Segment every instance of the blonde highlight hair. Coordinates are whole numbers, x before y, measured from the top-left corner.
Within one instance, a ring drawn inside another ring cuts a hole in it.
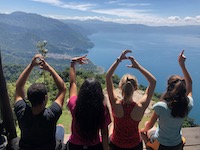
[[[132,75],[128,74],[124,74],[119,83],[119,87],[122,91],[122,95],[124,99],[127,99],[131,97],[129,96],[132,96],[134,91],[138,89],[138,82],[136,77]]]

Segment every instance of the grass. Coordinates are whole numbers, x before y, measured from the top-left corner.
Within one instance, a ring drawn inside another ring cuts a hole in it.
[[[71,133],[71,123],[72,119],[71,114],[69,111],[69,109],[68,111],[65,107],[65,109],[63,109],[62,115],[60,117],[57,124],[62,124],[63,125],[65,129],[65,133],[67,134]]]

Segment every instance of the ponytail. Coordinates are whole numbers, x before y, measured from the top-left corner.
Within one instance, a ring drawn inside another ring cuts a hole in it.
[[[168,106],[171,110],[171,114],[173,117],[177,117],[184,118],[186,116],[187,116],[189,110],[188,109],[188,103],[189,103],[188,99],[186,95],[186,85],[184,80],[179,78],[177,78],[177,76],[173,76],[168,80],[168,84],[167,91],[163,96],[162,98],[166,101]]]
[[[123,83],[122,90],[122,91],[124,99],[128,99],[129,98],[133,95],[134,89],[134,88],[131,82],[129,81],[127,81],[124,85]]]

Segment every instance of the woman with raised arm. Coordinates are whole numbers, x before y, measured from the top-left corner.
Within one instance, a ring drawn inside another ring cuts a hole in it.
[[[172,75],[168,80],[167,90],[166,91],[161,98],[161,101],[157,103],[153,106],[154,110],[154,112],[150,120],[151,121],[146,122],[145,124],[145,128],[141,130],[147,137],[151,142],[146,141],[147,145],[147,146],[151,147],[155,150],[181,150],[183,149],[184,141],[181,134],[181,128],[185,117],[187,116],[193,105],[192,90],[192,80],[188,71],[185,65],[185,62],[186,58],[184,55],[184,49],[179,56],[178,59],[179,64],[183,74],[183,77],[182,77],[178,75]],[[157,129],[153,130],[152,126],[153,127],[157,120],[158,119],[159,120]]]
[[[104,100],[104,96],[101,85],[96,79],[92,78],[87,78],[81,86],[79,92],[77,93],[76,75],[75,66],[77,64],[85,64],[86,59],[87,60],[86,55],[81,57],[76,57],[72,59],[70,69],[70,83],[69,100],[67,106],[72,114],[71,135],[66,145],[66,150],[80,150],[84,149],[95,150],[108,150],[108,126],[111,122],[110,115],[108,109],[105,104]],[[99,132],[101,132],[102,140],[101,139]]]
[[[149,104],[153,95],[156,84],[156,80],[154,76],[144,68],[131,56],[127,58],[126,54],[131,52],[130,50],[126,50],[121,53],[119,58],[114,62],[108,70],[106,76],[106,82],[108,95],[111,105],[112,109],[112,113],[114,120],[114,127],[113,132],[110,138],[110,150],[121,150],[119,149],[128,150],[142,150],[143,148],[142,141],[138,127],[139,124],[143,116],[145,111]],[[122,92],[122,99],[120,99],[115,95],[113,83],[112,76],[117,67],[121,61],[126,59],[130,60],[132,64],[127,66],[127,67],[136,69],[141,72],[142,75],[146,78],[149,83],[143,96],[138,102],[134,101],[133,96],[134,93],[138,88],[137,78],[129,74],[125,74],[121,79],[119,86]]]

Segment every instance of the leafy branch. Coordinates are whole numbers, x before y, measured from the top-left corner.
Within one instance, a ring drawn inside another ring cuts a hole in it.
[[[47,56],[48,49],[46,48],[47,42],[45,39],[44,41],[40,42],[40,40],[37,44],[38,52],[42,55],[44,59],[48,57]],[[42,70],[41,75],[43,75],[44,82],[45,84],[45,72],[43,71]]]
[[[47,54],[48,50],[46,47],[47,43],[48,42],[44,40],[43,42],[38,42],[37,44],[38,52],[45,58],[47,58]]]

